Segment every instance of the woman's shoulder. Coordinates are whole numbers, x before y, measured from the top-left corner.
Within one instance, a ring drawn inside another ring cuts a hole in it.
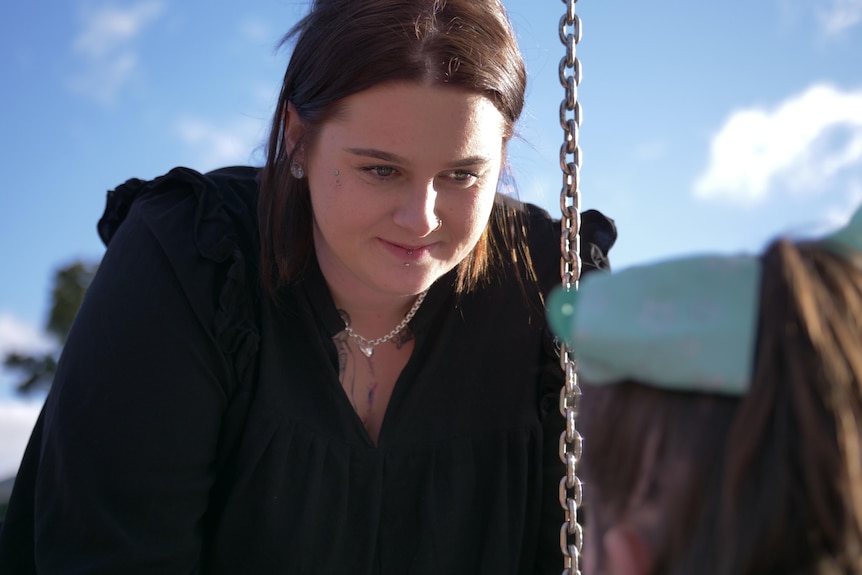
[[[195,229],[205,229],[209,226],[223,228],[223,232],[231,232],[230,228],[236,228],[233,233],[256,236],[256,208],[259,168],[236,166],[203,173],[184,167],[174,168],[164,175],[148,180],[132,178],[107,193],[105,212],[98,223],[98,232],[105,245],[109,245],[116,232],[129,217],[130,212],[137,211],[133,216],[142,218],[152,225],[159,227],[159,221],[168,224],[177,219],[191,219],[195,224]]]
[[[256,209],[259,169],[251,167],[229,167],[206,173],[179,167],[153,180],[130,179],[108,193],[105,211],[98,223],[98,233],[108,248],[100,274],[127,268],[112,262],[139,258],[148,251],[165,260],[168,277],[153,277],[154,272],[140,271],[149,285],[177,286],[195,315],[226,355],[234,356],[234,363],[239,372],[245,371],[257,348],[259,331],[256,325],[258,262],[259,255]],[[159,293],[149,287],[145,293]]]
[[[551,216],[548,211],[534,204],[524,203],[523,210],[527,225],[527,239],[531,256],[537,275],[540,279],[551,276],[559,280],[560,268],[562,227],[560,219]],[[596,209],[581,211],[580,238],[580,253],[582,264],[582,274],[598,270],[611,271],[609,254],[618,237],[615,221]]]

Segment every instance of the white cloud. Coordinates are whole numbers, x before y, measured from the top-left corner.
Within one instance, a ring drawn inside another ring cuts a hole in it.
[[[213,169],[233,164],[247,164],[254,152],[262,143],[262,139],[265,134],[265,122],[248,118],[230,125],[217,124],[207,121],[194,118],[183,118],[177,123],[176,130],[182,140],[193,150],[197,157],[196,166],[203,170]]]
[[[92,58],[103,58],[109,56],[115,49],[135,39],[143,29],[147,25],[159,16],[163,10],[162,2],[155,0],[146,0],[126,9],[119,8],[114,6],[105,6],[87,15],[84,29],[75,40],[74,45],[75,50]]]
[[[138,56],[133,53],[116,54],[110,59],[88,68],[70,79],[69,87],[76,92],[103,104],[109,104],[113,102],[116,96],[122,88],[133,77],[138,65]]]
[[[145,28],[158,18],[164,10],[163,0],[144,0],[124,9],[113,5],[103,5],[97,9],[91,9],[83,16],[83,28],[73,42],[73,50],[82,60],[82,69],[70,81],[70,87],[75,91],[103,103],[111,103],[119,91],[133,76],[138,66],[139,59],[135,43]]]
[[[31,432],[42,406],[42,398],[38,400],[8,400],[0,401],[0,480],[13,476],[17,471]]]
[[[2,444],[5,433],[1,427],[5,417],[2,411],[2,405],[13,392],[13,386],[19,382],[20,375],[13,370],[9,370],[2,365],[4,359],[9,353],[14,352],[25,354],[33,354],[46,353],[56,349],[56,342],[53,337],[41,330],[36,326],[25,322],[16,317],[11,313],[0,311],[0,444]],[[0,462],[2,462],[2,453],[0,453]]]
[[[862,0],[830,0],[827,6],[821,7],[818,11],[818,18],[822,28],[828,35],[832,35],[840,33],[862,22]]]
[[[0,356],[4,357],[10,352],[33,353],[46,352],[54,348],[56,344],[52,338],[36,326],[24,322],[9,313],[0,312]]]
[[[694,184],[694,196],[741,204],[758,203],[779,189],[798,192],[814,192],[825,189],[829,182],[841,172],[854,167],[862,167],[862,89],[844,92],[828,85],[813,85],[805,91],[789,98],[772,109],[753,108],[736,111],[730,115],[711,142],[709,166]]]
[[[275,39],[272,34],[270,26],[265,21],[252,18],[246,18],[240,25],[240,32],[243,37],[257,44],[262,44],[268,42],[274,42]]]
[[[862,181],[855,181],[850,185],[849,190],[841,202],[836,205],[832,205],[827,208],[824,215],[824,232],[832,231],[846,225],[855,211],[862,205]]]

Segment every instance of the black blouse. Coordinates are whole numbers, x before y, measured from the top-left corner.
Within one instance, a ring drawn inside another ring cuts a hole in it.
[[[0,537],[0,573],[413,574],[558,573],[563,569],[558,543],[563,514],[556,497],[563,469],[556,452],[564,424],[556,405],[563,380],[538,295],[559,283],[559,224],[538,208],[528,206],[529,241],[540,288],[515,276],[522,271],[512,264],[483,289],[456,298],[451,273],[436,282],[409,326],[415,335],[414,351],[396,384],[375,446],[339,384],[334,336],[344,327],[315,261],[299,281],[286,289],[276,307],[257,288],[256,168],[230,168],[204,175],[180,167],[151,183],[133,179],[111,192],[98,230],[109,246],[64,349],[55,380],[24,457]],[[583,213],[582,250],[586,269],[608,268],[606,255],[617,235],[612,221],[593,211]]]

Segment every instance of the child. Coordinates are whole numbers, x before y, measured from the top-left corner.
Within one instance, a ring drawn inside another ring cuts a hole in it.
[[[548,300],[553,330],[569,342],[576,355],[584,389],[578,425],[586,440],[580,471],[585,482],[586,506],[585,574],[693,574],[697,575],[862,574],[862,207],[844,229],[820,241],[774,241],[761,257],[696,257],[631,268],[615,275],[595,274],[583,281],[579,292],[557,292]]]

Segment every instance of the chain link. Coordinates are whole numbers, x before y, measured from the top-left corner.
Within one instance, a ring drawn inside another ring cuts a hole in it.
[[[560,196],[561,220],[561,277],[564,290],[576,289],[581,271],[580,246],[580,198],[579,181],[581,158],[579,143],[579,129],[581,122],[581,112],[577,91],[581,78],[581,66],[576,54],[576,47],[581,38],[582,24],[575,10],[576,0],[562,0],[567,7],[559,25],[559,36],[566,50],[559,67],[559,79],[566,93],[560,107],[560,125],[564,132],[564,140],[560,150],[560,165],[563,175],[563,183]],[[582,505],[583,487],[576,473],[583,446],[583,439],[575,427],[581,393],[577,377],[576,362],[565,344],[560,344],[560,365],[565,374],[565,384],[561,390],[559,410],[567,422],[559,440],[559,456],[567,470],[560,482],[559,493],[560,504],[565,512],[565,520],[560,531],[560,546],[564,561],[563,575],[580,575],[580,557],[583,547],[583,530],[578,521],[578,508]]]

